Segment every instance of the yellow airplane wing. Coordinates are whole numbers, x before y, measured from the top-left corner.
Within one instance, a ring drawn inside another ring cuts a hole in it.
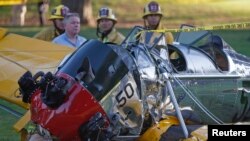
[[[22,102],[22,99],[19,94],[17,81],[27,70],[31,71],[33,75],[34,74],[39,71],[49,72],[48,71],[53,72],[63,58],[68,54],[74,51],[74,49],[67,47],[40,40],[9,33],[8,35],[6,29],[0,28],[0,98],[3,99],[27,109],[29,105]]]

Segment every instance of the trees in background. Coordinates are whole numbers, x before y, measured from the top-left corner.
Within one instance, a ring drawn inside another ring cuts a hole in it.
[[[69,7],[69,8],[71,12],[76,12],[80,14],[81,22],[83,24],[89,25],[90,26],[94,26],[95,24],[95,22],[92,11],[92,0],[61,0],[61,3]]]

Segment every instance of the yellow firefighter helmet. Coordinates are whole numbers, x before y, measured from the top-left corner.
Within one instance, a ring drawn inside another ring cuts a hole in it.
[[[63,5],[60,5],[52,9],[50,18],[49,19],[49,20],[60,19],[64,19],[64,17],[68,12],[69,14],[69,8],[68,7]]]
[[[144,18],[149,15],[158,15],[162,16],[162,13],[160,5],[156,2],[155,1],[151,1],[151,2],[147,4],[144,8],[144,13],[143,18]]]
[[[113,10],[110,8],[104,7],[100,9],[99,12],[97,20],[98,23],[100,19],[109,19],[115,22],[116,24],[117,20],[114,13],[113,14]]]

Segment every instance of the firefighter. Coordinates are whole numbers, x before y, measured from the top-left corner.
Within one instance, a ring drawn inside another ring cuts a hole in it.
[[[98,36],[99,40],[105,43],[106,42],[110,42],[118,44],[120,44],[125,38],[121,33],[116,30],[115,25],[117,22],[117,20],[111,8],[104,7],[100,9],[99,12],[97,20],[97,26],[96,35]]]
[[[52,9],[51,14],[49,20],[53,22],[53,26],[47,28],[36,34],[34,37],[35,38],[47,41],[51,41],[56,37],[64,33],[65,29],[64,31],[63,21],[64,17],[68,12],[69,14],[69,8],[63,5],[60,5]]]
[[[151,2],[147,4],[144,8],[143,21],[144,19],[144,27],[147,29],[152,30],[163,29],[162,25],[161,24],[161,20],[163,16],[160,5],[156,2],[155,1],[151,1]],[[172,34],[171,32],[167,32],[165,35],[166,37],[166,41],[168,44],[172,44],[174,39]]]

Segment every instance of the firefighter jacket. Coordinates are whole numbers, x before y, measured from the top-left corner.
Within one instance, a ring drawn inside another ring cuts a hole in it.
[[[100,37],[99,40],[105,43],[108,42],[116,43],[117,44],[121,44],[122,42],[125,38],[123,35],[114,28],[113,28],[111,32],[106,36],[102,39]]]
[[[166,32],[165,35],[166,40],[167,44],[173,44],[174,38],[172,33],[170,32]],[[166,29],[160,24],[157,29]]]
[[[37,33],[33,38],[34,38],[46,41],[51,41],[56,37],[60,35],[59,30],[58,32],[54,26],[52,26],[47,28],[46,28],[43,30]]]
[[[166,32],[165,35],[166,40],[167,44],[173,44],[174,38],[172,33],[170,32]],[[160,23],[157,29],[154,30],[166,29],[162,26],[162,24],[161,23]],[[152,30],[153,30],[153,29],[152,28]]]

